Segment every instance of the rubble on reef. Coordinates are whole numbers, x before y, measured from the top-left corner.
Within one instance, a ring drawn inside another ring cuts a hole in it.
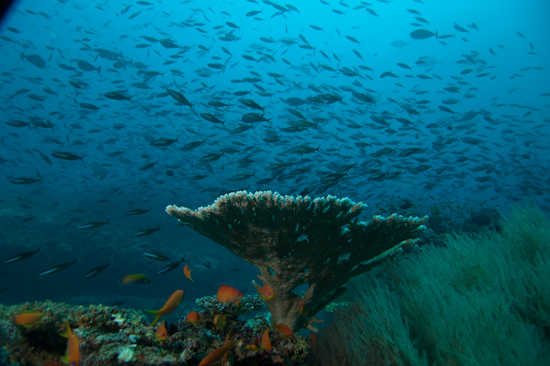
[[[48,301],[27,303],[12,306],[0,305],[0,365],[63,366],[61,359],[67,348],[67,339],[58,334],[67,321],[73,332],[79,337],[80,365],[91,366],[99,365],[103,366],[129,364],[134,366],[145,365],[197,365],[214,350],[222,346],[227,339],[232,339],[234,346],[216,365],[304,365],[310,349],[310,339],[297,335],[284,335],[271,326],[262,314],[246,321],[237,320],[240,314],[261,309],[264,304],[255,296],[246,296],[238,308],[233,304],[220,304],[213,298],[204,298],[197,300],[197,304],[205,309],[199,313],[201,322],[191,323],[182,318],[178,322],[166,324],[167,338],[160,341],[155,332],[157,327],[148,327],[149,319],[142,311],[102,305],[78,306]],[[44,313],[40,320],[25,326],[15,324],[14,319],[20,314],[31,311]],[[262,335],[267,328],[272,350],[267,350],[262,344]],[[216,326],[213,319],[219,313],[228,320],[224,327]]]

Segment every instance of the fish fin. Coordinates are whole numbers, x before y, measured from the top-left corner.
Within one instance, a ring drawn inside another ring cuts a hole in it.
[[[163,314],[160,313],[160,311],[155,311],[145,310],[145,311],[156,315],[156,317],[150,325],[149,323],[149,327],[151,327],[160,319]]]
[[[70,326],[68,322],[69,321],[65,321],[63,329],[59,334],[60,335],[63,337],[64,337],[68,338],[71,332]]]
[[[253,280],[252,279],[252,283],[256,290],[257,290],[256,293],[260,293],[260,289],[261,287]]]

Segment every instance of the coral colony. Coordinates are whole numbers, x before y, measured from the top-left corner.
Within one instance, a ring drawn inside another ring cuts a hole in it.
[[[427,219],[409,218],[393,215],[386,219],[377,215],[370,223],[354,220],[365,210],[366,205],[330,196],[319,198],[284,196],[270,191],[251,193],[240,191],[222,196],[209,206],[195,211],[174,206],[167,206],[167,212],[203,235],[222,245],[260,270],[262,282],[273,289],[274,295],[266,304],[276,324],[284,323],[295,331],[307,325],[315,314],[345,291],[344,284],[351,278],[369,270],[378,264],[385,258],[412,244],[422,228],[422,223]],[[308,284],[305,296],[300,297],[292,291],[304,283]]]
[[[148,326],[150,321],[143,312],[100,305],[86,307],[44,302],[0,307],[0,335],[3,352],[0,356],[5,364],[60,365],[64,362],[73,365],[116,365],[130,362],[134,365],[219,365],[268,365],[273,364],[296,365],[305,364],[310,347],[315,341],[314,332],[307,338],[296,334],[302,327],[315,331],[316,314],[345,291],[344,286],[349,279],[371,269],[387,258],[414,244],[422,231],[427,218],[403,217],[395,214],[385,218],[377,215],[369,223],[358,220],[366,205],[330,196],[319,198],[285,196],[267,191],[252,193],[241,191],[220,196],[212,205],[194,210],[169,205],[166,211],[186,225],[223,246],[258,268],[262,284],[254,283],[259,295],[245,295],[230,286],[221,286],[215,297],[205,297],[195,301],[203,310],[199,312],[191,312],[176,323],[168,324],[160,321],[156,327]],[[175,310],[185,293],[178,289],[160,310],[152,311],[158,318]],[[246,321],[238,319],[239,315],[256,312],[255,317]],[[259,312],[265,305],[271,314],[269,318]],[[298,287],[304,287],[305,293],[297,293]]]

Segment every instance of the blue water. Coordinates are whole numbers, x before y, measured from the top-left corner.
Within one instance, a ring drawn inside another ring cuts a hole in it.
[[[187,291],[183,306],[190,311],[197,297],[214,294],[220,284],[231,285],[246,293],[255,293],[251,283],[258,271],[226,250],[179,224],[163,211],[169,203],[194,208],[212,203],[221,194],[237,190],[274,190],[285,194],[334,195],[368,203],[370,214],[399,213],[422,216],[438,209],[449,224],[458,227],[471,211],[487,208],[505,209],[517,201],[532,201],[549,210],[550,34],[547,22],[550,4],[544,0],[506,1],[307,1],[280,3],[265,1],[176,1],[125,2],[81,2],[60,0],[56,2],[17,1],[1,25],[1,137],[0,259],[41,247],[40,252],[21,262],[0,266],[0,301],[8,303],[49,299],[74,303],[110,303],[125,300],[124,307],[157,308],[178,287]],[[169,274],[155,275],[167,262],[153,262],[141,253],[156,250],[176,262],[185,254],[185,262]],[[242,104],[242,98],[257,102],[269,122],[244,123],[240,120],[245,113],[263,113]],[[122,286],[118,280],[130,273],[146,273],[152,281],[144,285]],[[77,259],[75,264],[53,276],[37,277],[43,270]],[[299,121],[298,111],[312,126],[296,133],[285,130]],[[83,275],[102,263],[110,266],[96,277],[84,282]],[[413,39],[409,33],[421,28],[438,34],[426,39]],[[167,90],[181,92],[193,107],[179,105]],[[156,147],[149,143],[160,138],[178,139],[167,147]],[[194,284],[182,277],[184,263],[193,269]],[[142,238],[133,233],[160,225],[160,230]],[[77,155],[77,160],[63,160],[52,155],[63,151]],[[117,91],[132,100],[111,100],[104,94]],[[110,220],[98,229],[78,229],[84,224]],[[208,153],[224,153],[217,161],[200,162]],[[177,48],[168,48],[143,36],[173,42]],[[205,140],[201,146],[187,151],[179,150],[188,143]],[[135,208],[152,210],[136,217],[125,214]],[[213,123],[200,116],[208,112],[225,123]],[[20,177],[40,180],[30,184],[14,184]],[[300,98],[305,104],[288,106],[288,98]],[[300,154],[291,149],[304,146],[316,151]],[[357,100],[357,95],[369,96],[376,104]],[[212,100],[229,104],[223,107],[211,106]],[[240,126],[252,127],[243,132],[234,131]],[[233,95],[239,91],[251,91],[246,96]],[[254,83],[241,81],[246,78],[259,78]],[[239,181],[240,174],[254,175]],[[340,179],[326,178],[340,172]],[[247,17],[255,9],[262,13]]]

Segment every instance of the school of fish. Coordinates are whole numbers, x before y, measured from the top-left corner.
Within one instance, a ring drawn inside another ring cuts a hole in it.
[[[0,201],[6,218],[2,231],[22,239],[2,259],[6,265],[49,254],[56,257],[29,272],[34,279],[80,268],[79,278],[90,280],[104,271],[116,271],[114,285],[148,284],[153,276],[170,273],[186,260],[178,246],[157,247],[158,236],[179,238],[163,206],[183,200],[186,207],[206,204],[222,193],[244,189],[251,191],[271,189],[285,194],[317,196],[331,194],[373,204],[373,214],[393,209],[410,210],[424,215],[437,205],[457,216],[476,206],[506,206],[519,201],[532,201],[549,210],[550,148],[550,85],[548,40],[508,13],[495,18],[466,9],[460,17],[444,7],[459,4],[458,0],[439,5],[435,0],[385,1],[211,1],[154,2],[150,1],[83,2],[60,0],[53,2],[18,1],[1,25],[0,44],[3,53],[0,83],[2,195]],[[110,257],[117,249],[155,263],[180,258],[152,270]],[[187,248],[193,268],[210,269],[214,260],[200,255],[200,247]],[[32,235],[32,227],[39,224],[42,230],[50,221],[61,223],[50,236]],[[79,249],[105,253],[103,262],[92,261]],[[273,296],[269,289],[255,285],[264,300]],[[238,303],[243,293],[218,294]],[[101,248],[76,246],[83,240],[92,242]],[[181,291],[169,311],[184,298]],[[191,272],[186,265],[185,276],[191,281]],[[0,283],[0,293],[10,287]],[[157,312],[157,319],[167,312],[162,309]],[[28,247],[30,235],[36,240]]]

